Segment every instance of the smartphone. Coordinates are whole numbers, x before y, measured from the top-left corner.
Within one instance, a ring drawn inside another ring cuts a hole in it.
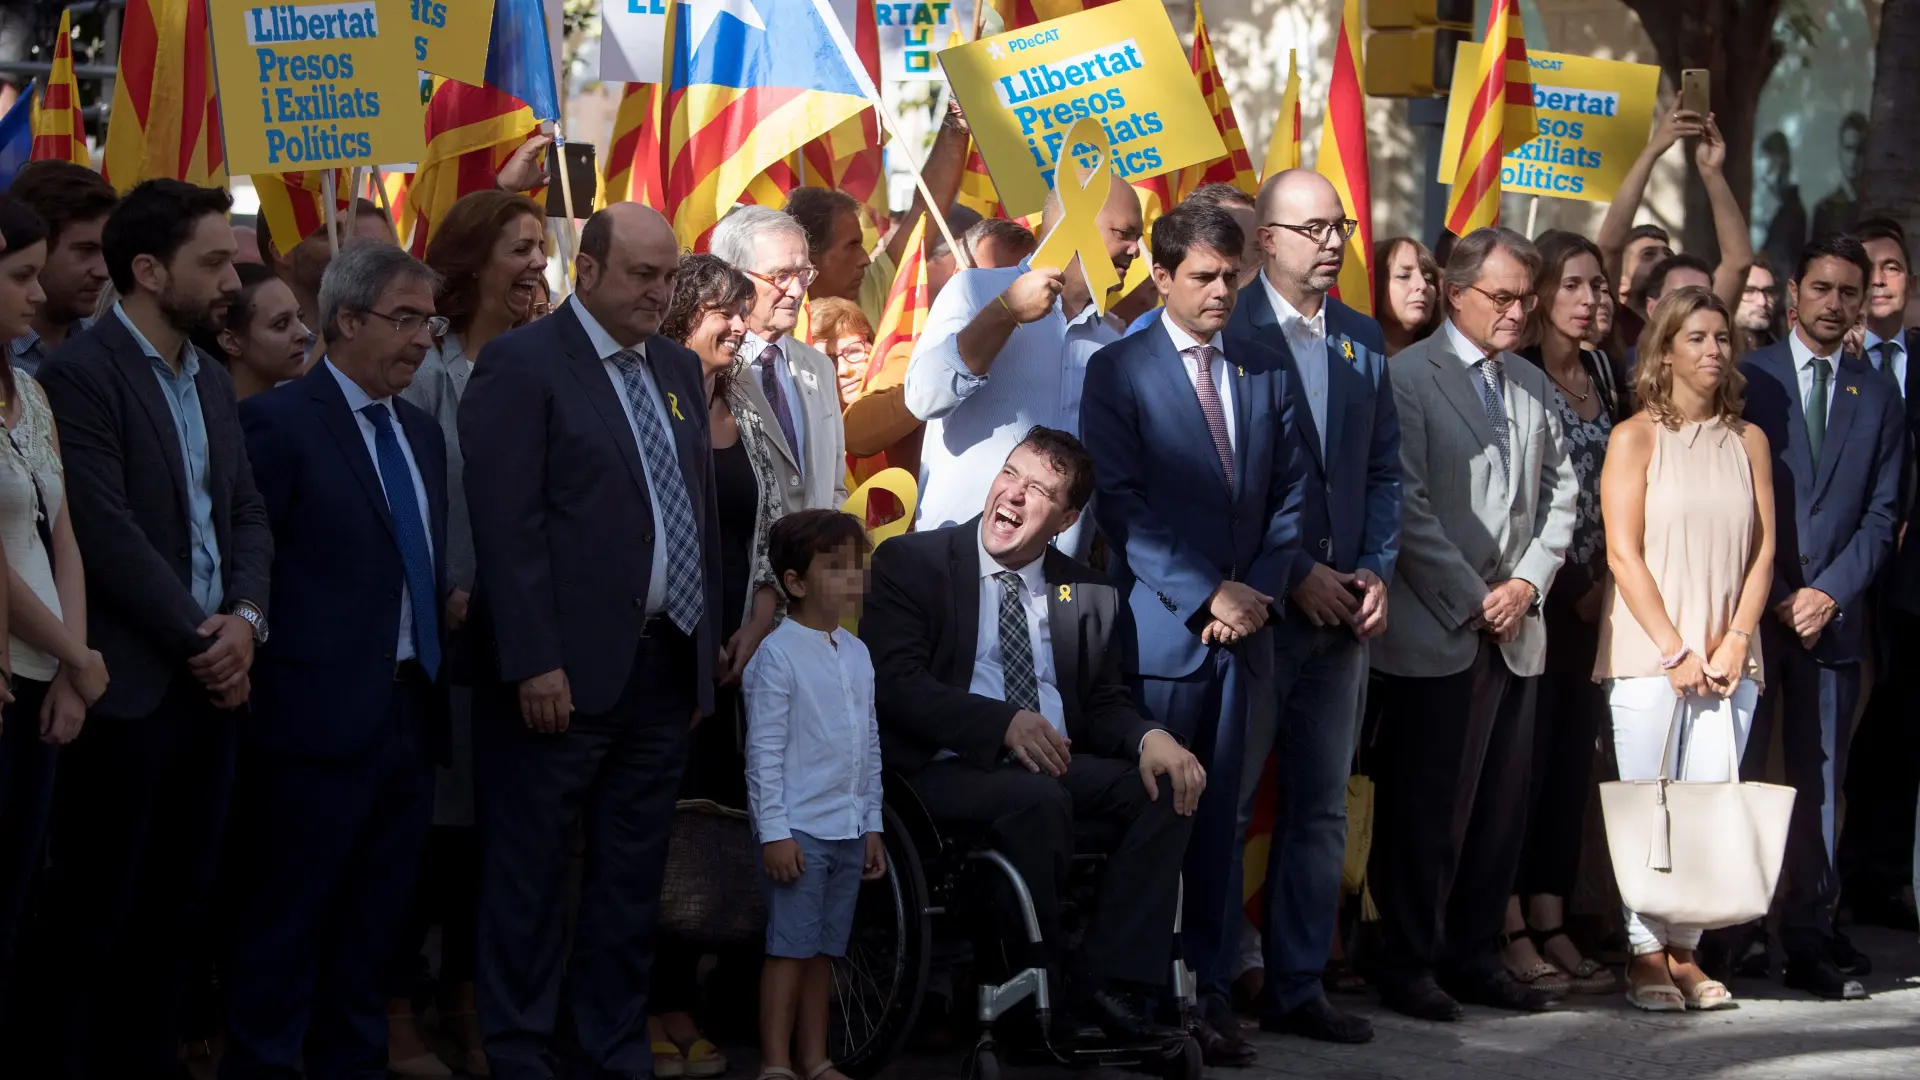
[[[1696,113],[1703,117],[1710,113],[1710,98],[1709,94],[1710,72],[1705,69],[1684,69],[1681,73],[1681,85],[1678,108]]]
[[[565,144],[566,172],[573,197],[573,212],[582,218],[591,214],[597,192],[598,176],[595,144],[583,142],[570,142]],[[549,217],[564,218],[566,214],[565,194],[559,183],[559,157],[548,149],[547,156],[547,213]]]

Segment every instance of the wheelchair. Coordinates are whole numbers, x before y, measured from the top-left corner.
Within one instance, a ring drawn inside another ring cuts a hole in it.
[[[833,964],[830,1034],[830,1054],[842,1072],[858,1080],[876,1076],[902,1049],[914,1032],[930,983],[936,946],[969,933],[970,920],[993,919],[979,905],[993,895],[995,881],[1004,881],[1017,899],[1027,944],[1036,952],[1042,939],[1030,891],[1013,865],[976,835],[942,834],[905,780],[890,772],[885,776],[884,837],[888,873],[884,879],[863,885],[845,957]],[[1007,972],[1004,981],[993,981],[976,949],[975,963],[977,1039],[967,1054],[964,1075],[971,1080],[999,1080],[1002,1060],[1053,1064],[1069,1068],[1130,1067],[1171,1080],[1200,1080],[1203,1067],[1201,1048],[1188,1031],[1196,990],[1194,977],[1178,959],[1171,960],[1165,995],[1181,1035],[1154,1043],[1120,1046],[1102,1036],[1061,1039],[1051,1035],[1052,995],[1045,968],[1030,966]],[[1071,938],[1106,855],[1120,840],[1115,830],[1076,824],[1073,866],[1060,898],[1063,930]],[[1031,1000],[1036,1027],[1034,1037],[1003,1043],[996,1031],[1002,1018]]]

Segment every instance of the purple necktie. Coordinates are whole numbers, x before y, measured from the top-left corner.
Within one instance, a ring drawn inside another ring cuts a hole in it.
[[[1197,345],[1183,351],[1196,362],[1195,388],[1216,452],[1220,459],[1229,488],[1233,487],[1234,475],[1233,453],[1228,433],[1222,404],[1211,368],[1215,352],[1211,345]]]
[[[796,462],[801,462],[802,450],[797,437],[784,389],[776,374],[776,365],[784,359],[777,344],[769,344],[759,357],[760,381],[763,392],[775,416],[776,421],[786,440]]]

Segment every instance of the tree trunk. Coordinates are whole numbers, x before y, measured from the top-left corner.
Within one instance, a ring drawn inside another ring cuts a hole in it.
[[[1889,216],[1902,223],[1911,241],[1920,241],[1920,145],[1912,136],[1920,123],[1920,0],[1885,0],[1877,46],[1869,131],[1866,143],[1860,197],[1863,216]]]
[[[1700,67],[1710,72],[1710,105],[1728,149],[1724,176],[1743,207],[1752,205],[1754,132],[1760,94],[1781,55],[1781,45],[1772,32],[1782,0],[1624,0],[1639,17],[1655,47],[1659,64],[1670,85],[1678,88],[1681,70]],[[1710,258],[1718,251],[1709,205],[1697,173],[1689,166],[1685,190],[1685,215],[1680,242],[1684,249]],[[1889,12],[1898,1],[1912,5],[1916,0],[1888,0]]]

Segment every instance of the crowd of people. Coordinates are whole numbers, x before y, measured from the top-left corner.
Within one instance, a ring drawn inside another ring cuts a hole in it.
[[[858,204],[842,192],[798,188],[785,208],[740,206],[690,255],[655,210],[619,203],[587,219],[565,299],[550,301],[545,208],[506,189],[462,198],[417,261],[364,201],[288,249],[234,227],[226,191],[152,180],[122,196],[84,167],[35,161],[0,199],[0,507],[7,687],[0,736],[0,1007],[31,1077],[178,1078],[185,1036],[220,1031],[222,1078],[713,1076],[726,1072],[706,950],[659,929],[667,850],[681,799],[747,810],[768,914],[757,1006],[763,1079],[843,1080],[829,1056],[830,959],[845,954],[861,883],[887,874],[882,789],[904,783],[934,820],[998,850],[1030,887],[1065,1023],[1125,1041],[1173,1037],[1163,1005],[1173,960],[1198,976],[1193,1033],[1210,1065],[1252,1064],[1239,1010],[1270,1032],[1355,1044],[1372,1024],[1328,995],[1360,981],[1405,1015],[1454,1022],[1469,1004],[1542,1012],[1571,994],[1620,992],[1647,1011],[1717,1010],[1735,1004],[1723,977],[1768,955],[1764,926],[1715,932],[1623,909],[1624,981],[1571,923],[1597,779],[1759,779],[1777,726],[1796,799],[1777,911],[1789,985],[1827,999],[1861,998],[1869,962],[1836,927],[1846,756],[1871,656],[1915,637],[1920,561],[1900,543],[1909,514],[1909,249],[1897,224],[1874,219],[1814,238],[1789,267],[1755,258],[1711,118],[1678,111],[1663,120],[1597,237],[1484,228],[1431,250],[1408,236],[1377,243],[1371,317],[1335,294],[1356,222],[1325,178],[1288,169],[1249,193],[1210,184],[1145,227],[1133,189],[1115,183],[1096,221],[1117,274],[1147,258],[1150,284],[1105,310],[1078,267],[1034,267],[1035,231],[958,211],[926,253],[931,307],[918,341],[877,356],[873,334],[906,239],[898,226],[869,254]],[[1722,248],[1710,264],[1633,219],[1654,158],[1690,138]],[[890,465],[919,477],[912,531],[878,545],[843,508],[850,486]],[[1110,834],[1089,919],[1069,950],[1057,900],[1082,825]],[[1355,933],[1347,819],[1357,752],[1375,791],[1364,887],[1378,913]],[[1275,805],[1258,918],[1246,917],[1243,847],[1261,796]],[[959,174],[951,123],[936,148],[933,189],[950,198]],[[1906,680],[1882,670],[1873,694],[1904,719]]]

